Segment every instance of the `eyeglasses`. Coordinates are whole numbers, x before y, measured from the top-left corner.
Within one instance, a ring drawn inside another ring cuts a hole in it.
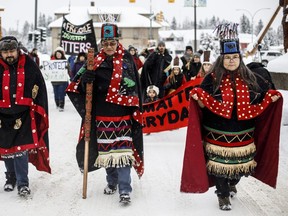
[[[233,60],[234,61],[241,59],[240,58],[240,56],[238,55],[234,55],[236,56],[224,56],[224,60],[229,61],[229,62]]]
[[[111,42],[107,41],[103,41],[102,44],[103,48],[104,47],[112,46],[110,47],[115,46],[117,45],[117,41],[109,41]]]

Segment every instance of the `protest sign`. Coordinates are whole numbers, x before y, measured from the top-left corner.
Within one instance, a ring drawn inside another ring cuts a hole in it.
[[[45,81],[68,81],[68,75],[67,64],[68,66],[67,60],[46,60],[42,61],[42,67],[41,71]]]

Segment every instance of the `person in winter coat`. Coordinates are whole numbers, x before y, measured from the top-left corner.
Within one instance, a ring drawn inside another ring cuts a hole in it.
[[[85,122],[85,106],[86,88],[89,83],[93,83],[92,101],[91,126],[89,157],[89,171],[105,167],[107,184],[104,190],[104,194],[109,195],[113,194],[118,190],[120,197],[120,202],[125,203],[129,203],[132,190],[131,181],[131,167],[134,166],[139,177],[141,177],[144,171],[143,156],[143,147],[142,118],[142,110],[141,91],[139,83],[139,75],[132,56],[122,45],[119,41],[118,27],[114,24],[107,23],[102,25],[101,30],[101,41],[102,49],[96,54],[93,64],[93,70],[84,70],[79,79],[72,81],[67,90],[68,95]],[[81,130],[79,142],[77,146],[77,159],[80,169],[83,170],[84,162],[83,145],[84,143],[83,130]]]
[[[189,65],[190,63],[193,59],[193,50],[192,46],[188,45],[189,46],[186,46],[184,55],[180,58],[182,62],[182,72],[185,76],[187,78],[185,74],[187,74],[188,68],[190,67]]]
[[[33,48],[31,52],[28,54],[29,56],[37,65],[39,68],[40,63],[39,56],[38,57],[38,52],[37,48]]]
[[[184,74],[186,78],[187,81],[192,80],[194,80],[197,76],[197,75],[201,69],[202,65],[200,58],[201,57],[200,53],[197,52],[193,54],[193,60],[186,64],[186,69]]]
[[[65,103],[65,99],[66,93],[65,91],[68,85],[68,80],[70,68],[68,62],[67,63],[66,67],[67,71],[67,81],[51,81],[52,87],[53,85],[54,98],[56,106],[56,108],[60,111],[58,112],[62,112],[64,111]],[[56,48],[51,58],[53,60],[66,60],[65,54],[63,48],[61,47],[57,47],[59,48]]]
[[[176,56],[171,64],[171,70],[170,74],[167,78],[164,84],[164,88],[166,92],[166,96],[167,95],[178,89],[180,87],[185,83],[186,83],[186,79],[184,75],[181,70],[181,66],[182,66],[180,63],[179,57]]]
[[[265,68],[263,64],[259,62],[251,62],[246,65],[251,71],[253,71],[256,76],[260,78],[263,78],[268,85],[269,85],[271,89],[276,89],[276,88],[273,82],[272,83],[272,78],[269,71]]]
[[[220,38],[220,55],[216,60],[210,72],[205,77],[200,86],[192,89],[191,95],[188,125],[181,184],[181,191],[194,193],[205,192],[215,184],[216,188],[216,194],[218,198],[219,208],[226,211],[232,209],[231,201],[237,192],[236,186],[242,178],[252,175],[259,180],[275,188],[277,176],[279,155],[279,142],[282,107],[283,102],[281,93],[271,88],[264,78],[256,74],[246,67],[240,54],[239,43],[237,35],[237,24],[225,24],[217,26],[217,31]]]
[[[82,66],[83,66],[87,59],[87,57],[86,53],[82,52],[80,52],[77,56],[76,61],[75,61],[71,71],[71,75],[70,78],[72,79],[74,78],[76,74]]]
[[[136,65],[137,70],[139,71],[143,66],[143,64],[136,52],[136,48],[132,46],[129,46],[128,50],[130,54],[131,54]]]
[[[145,48],[140,52],[139,57],[142,62],[143,63],[144,63],[150,54],[150,53],[148,49],[149,48]],[[141,56],[142,58],[144,60],[141,60]]]
[[[172,57],[167,50],[164,42],[160,41],[155,51],[149,55],[145,62],[142,70],[141,79],[141,83],[143,91],[145,91],[149,85],[154,85],[158,87],[159,89],[159,98],[162,98],[164,95],[164,89],[163,85],[168,75],[168,72],[171,66],[170,66],[172,58]]]
[[[76,59],[76,58],[78,55],[77,56],[74,54],[70,55],[68,58],[68,63],[71,70],[74,66]],[[72,72],[70,71],[71,72],[70,77],[73,78],[72,76]]]
[[[149,86],[148,86],[146,90],[147,96],[147,97],[144,102],[144,103],[148,103],[157,101],[159,99],[158,96],[159,92],[159,88],[157,86],[153,85]]]
[[[16,186],[19,196],[26,197],[31,193],[28,174],[29,162],[36,166],[38,170],[51,173],[49,162],[49,152],[48,129],[49,125],[48,118],[48,104],[46,86],[41,72],[39,68],[28,55],[24,54],[18,40],[13,36],[6,36],[0,39],[0,82],[2,87],[0,89],[0,160],[4,161],[6,169],[6,182],[4,186],[4,191],[7,192],[13,191]]]

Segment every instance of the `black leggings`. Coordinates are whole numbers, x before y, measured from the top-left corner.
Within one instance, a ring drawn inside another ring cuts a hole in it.
[[[239,179],[230,179],[222,177],[214,177],[214,180],[216,187],[217,190],[216,191],[217,196],[222,197],[220,198],[229,197],[230,193],[229,185],[235,185],[241,180]]]

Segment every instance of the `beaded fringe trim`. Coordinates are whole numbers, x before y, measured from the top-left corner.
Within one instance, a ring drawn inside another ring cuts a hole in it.
[[[96,167],[102,167],[106,168],[111,167],[115,167],[117,168],[122,167],[131,166],[135,164],[135,159],[132,153],[133,152],[124,152],[126,153],[120,152],[122,153],[116,153],[100,155],[97,158],[94,165]]]
[[[225,158],[225,157],[232,158],[236,158],[248,156],[256,153],[256,147],[254,143],[254,142],[249,144],[245,146],[237,147],[228,147],[218,146],[207,142],[206,141],[205,146],[206,153],[211,154],[218,155]]]
[[[227,176],[232,178],[236,176],[247,175],[249,175],[254,172],[254,170],[257,165],[257,163],[253,160],[243,164],[234,164],[230,165],[219,163],[212,161],[208,161],[207,164],[207,170],[209,174],[212,174],[218,176]]]

